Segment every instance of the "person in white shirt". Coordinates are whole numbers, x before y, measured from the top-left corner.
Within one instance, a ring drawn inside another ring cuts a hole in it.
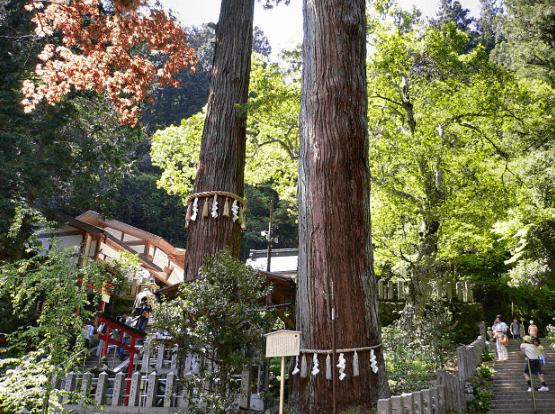
[[[497,359],[499,361],[508,361],[508,351],[506,346],[502,345],[502,341],[503,337],[507,334],[508,327],[506,323],[502,319],[502,315],[497,315],[493,327],[492,325],[492,330],[493,334],[496,339],[496,343]]]
[[[520,356],[527,357],[527,364],[524,371],[524,377],[528,384],[528,391],[532,391],[532,386],[530,376],[536,373],[541,383],[541,387],[537,390],[540,392],[545,392],[549,391],[549,389],[545,382],[545,380],[542,373],[541,366],[538,356],[536,352],[536,348],[532,342],[532,336],[526,335],[523,339],[524,342],[520,346]]]

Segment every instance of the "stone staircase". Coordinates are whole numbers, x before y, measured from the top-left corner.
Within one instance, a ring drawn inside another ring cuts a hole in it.
[[[493,401],[494,407],[489,414],[534,414],[534,408],[532,392],[527,392],[528,386],[524,378],[523,372],[526,364],[525,358],[519,356],[521,340],[511,340],[508,347],[509,355],[509,360],[505,362],[496,361],[495,366],[496,371],[493,381],[493,387],[494,397]],[[555,351],[549,347],[550,343],[547,339],[541,341],[547,358],[547,364],[543,370],[546,383],[550,389],[549,392],[536,392],[540,385],[536,374],[532,379],[535,390],[536,410],[537,414],[555,414]]]

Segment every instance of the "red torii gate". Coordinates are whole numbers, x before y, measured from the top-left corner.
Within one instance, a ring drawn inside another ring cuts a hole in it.
[[[140,352],[135,346],[136,340],[144,338],[146,334],[136,329],[122,323],[100,312],[99,316],[98,325],[106,322],[106,330],[104,334],[98,333],[98,338],[104,340],[103,347],[101,353],[101,357],[104,357],[107,353],[109,344],[113,344],[130,352],[127,376],[129,380],[132,376],[134,356]],[[112,328],[118,329],[120,333],[119,338],[115,339],[112,339],[110,333]],[[130,345],[123,344],[123,336],[125,332],[131,337],[131,341]],[[129,395],[130,385],[130,381],[127,381],[126,390],[126,394]],[[129,400],[126,397],[126,406]]]

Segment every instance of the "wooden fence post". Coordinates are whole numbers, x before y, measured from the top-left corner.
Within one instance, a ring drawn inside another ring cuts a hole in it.
[[[164,344],[160,344],[157,348],[157,350],[156,371],[161,373],[163,369],[165,346]]]
[[[179,347],[178,345],[174,345],[171,350],[171,355],[170,372],[176,372],[177,370],[177,366],[179,362],[178,360],[179,352]]]

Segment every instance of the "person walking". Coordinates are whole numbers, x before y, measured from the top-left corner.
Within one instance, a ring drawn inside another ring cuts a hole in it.
[[[524,372],[524,377],[527,382],[528,386],[528,392],[532,391],[531,374],[537,374],[539,381],[540,379],[541,387],[537,390],[540,392],[545,392],[550,391],[545,381],[542,371],[540,361],[537,354],[536,349],[532,342],[532,336],[527,335],[523,338],[523,342],[520,346],[520,356],[526,357],[527,363]]]
[[[137,329],[142,332],[145,332],[148,322],[149,317],[152,310],[152,309],[148,301],[147,297],[143,297],[141,300],[141,304],[139,308],[139,313],[138,324]]]
[[[523,334],[523,327],[521,323],[519,323],[518,319],[515,317],[509,327],[511,335],[512,335],[513,339],[520,339],[522,334]]]
[[[544,352],[544,347],[542,346],[539,338],[533,338],[533,340],[532,341],[536,349],[536,353],[540,362],[542,369],[542,373],[546,363],[546,360]]]
[[[492,331],[496,341],[497,361],[508,361],[508,351],[505,345],[503,345],[504,340],[504,336],[506,336],[508,328],[507,324],[501,319],[503,319],[501,315],[497,315],[492,327]]]
[[[530,324],[528,328],[528,335],[530,335],[533,339],[538,337],[538,328],[535,324],[533,320],[530,320]]]
[[[119,319],[119,321],[127,326],[131,326],[131,318],[129,318],[126,312],[127,311],[121,311]],[[122,347],[118,347],[117,350],[118,357],[121,361],[125,359],[124,354],[124,350]],[[123,332],[122,342],[125,346],[127,340],[129,336],[126,332]]]

